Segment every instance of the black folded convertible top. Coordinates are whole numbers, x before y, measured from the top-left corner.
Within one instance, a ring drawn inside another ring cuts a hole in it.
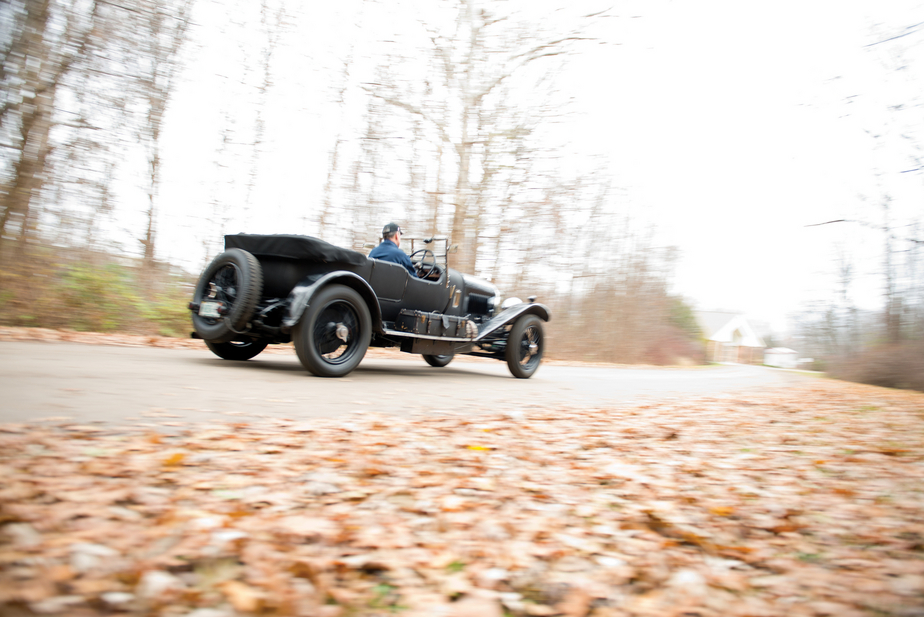
[[[368,258],[363,254],[353,250],[338,247],[319,239],[310,236],[277,234],[271,235],[243,234],[225,235],[225,249],[237,248],[245,250],[256,256],[278,257],[325,263],[344,263],[358,265],[365,264]]]

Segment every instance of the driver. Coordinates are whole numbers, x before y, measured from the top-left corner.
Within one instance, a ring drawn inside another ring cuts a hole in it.
[[[402,265],[407,269],[410,274],[416,278],[417,274],[411,261],[407,254],[399,248],[401,243],[401,228],[395,222],[390,222],[384,226],[382,233],[383,241],[370,252],[369,257],[375,259],[397,263]]]

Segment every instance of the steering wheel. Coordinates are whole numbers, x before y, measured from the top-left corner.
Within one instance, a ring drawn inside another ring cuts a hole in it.
[[[437,264],[435,254],[429,249],[420,249],[411,254],[410,258],[413,262],[415,256],[422,253],[423,254],[418,264],[416,264],[418,268],[418,277],[424,279],[430,276],[433,272],[437,270]],[[428,253],[433,263],[426,263]]]

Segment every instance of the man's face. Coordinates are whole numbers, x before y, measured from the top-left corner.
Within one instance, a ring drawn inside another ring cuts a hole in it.
[[[396,246],[400,247],[401,241],[401,232],[399,231],[394,234],[393,239]]]

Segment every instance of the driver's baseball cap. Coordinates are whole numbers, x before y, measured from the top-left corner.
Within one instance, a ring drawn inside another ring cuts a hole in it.
[[[404,234],[399,225],[393,222],[390,222],[384,226],[382,233],[383,236],[391,234],[396,232]]]

